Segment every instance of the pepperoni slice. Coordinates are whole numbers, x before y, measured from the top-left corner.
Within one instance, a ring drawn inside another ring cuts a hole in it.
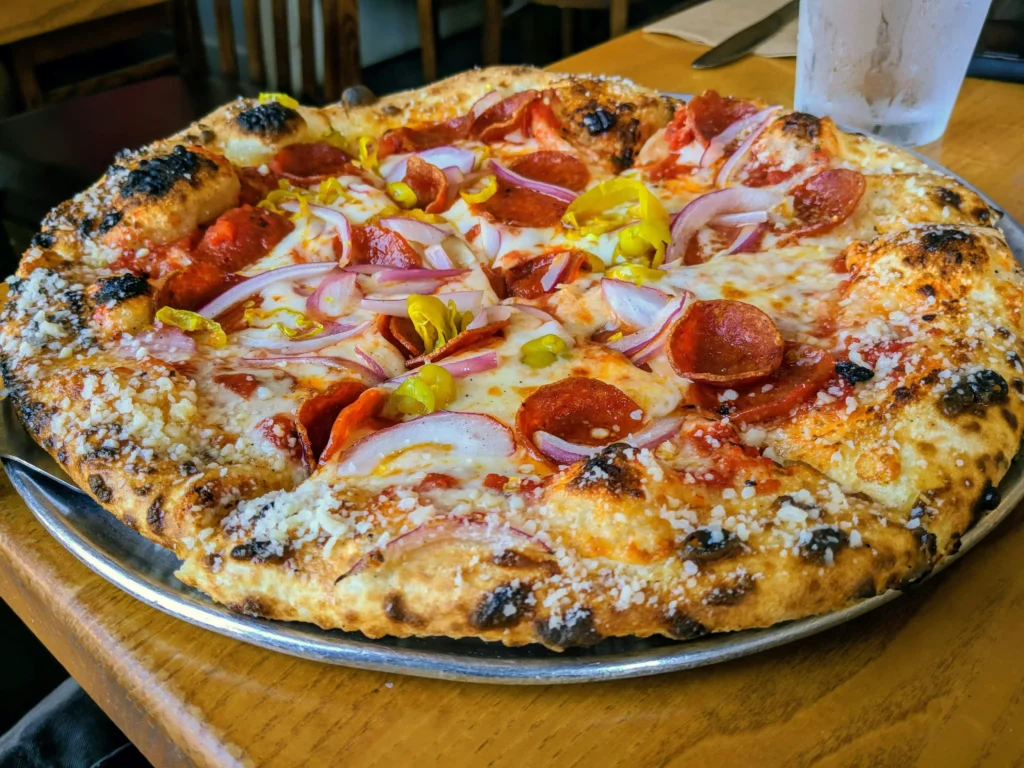
[[[267,169],[267,173],[261,173],[259,169],[254,167],[239,167],[235,169],[241,185],[239,197],[239,204],[243,205],[247,204],[255,206],[271,192],[278,189],[279,176]]]
[[[320,467],[344,448],[357,429],[378,415],[382,409],[388,398],[388,391],[381,388],[372,388],[362,392],[355,401],[345,407],[338,413],[330,430],[329,437],[325,447],[320,455],[319,463]]]
[[[268,165],[272,172],[304,185],[317,183],[325,179],[347,174],[358,175],[359,169],[352,165],[352,157],[338,147],[325,142],[290,144],[278,151]]]
[[[351,262],[355,264],[371,264],[401,269],[422,267],[421,257],[405,238],[393,231],[370,224],[352,226],[352,255]]]
[[[154,302],[157,308],[165,306],[193,311],[200,308],[234,285],[245,279],[241,277],[226,273],[214,265],[203,263],[194,263],[170,275],[157,292]]]
[[[642,423],[642,410],[639,405],[619,389],[598,379],[582,377],[570,377],[539,388],[524,401],[517,412],[516,427],[520,440],[534,456],[546,459],[532,442],[536,431],[545,431],[570,442],[588,445],[604,445],[637,431]]]
[[[535,299],[554,290],[554,285],[548,292],[543,287],[542,280],[555,258],[566,251],[560,251],[538,257],[526,262],[518,264],[506,271],[505,279],[509,294],[523,299]],[[586,252],[573,248],[569,252],[569,259],[555,285],[574,282],[584,265],[589,263]]]
[[[549,102],[554,103],[558,102],[557,96],[551,91],[545,91],[545,99],[535,100],[530,106],[527,122],[527,128],[529,135],[533,137],[541,147],[562,147],[566,146],[566,141],[562,136],[562,127]]]
[[[509,324],[509,320],[506,319],[461,332],[445,344],[431,352],[408,360],[406,365],[411,368],[421,365],[426,362],[434,362],[480,346],[488,342]]]
[[[244,205],[225,212],[207,229],[194,253],[196,260],[213,265],[226,272],[235,272],[253,263],[264,256],[294,228],[291,221],[277,213],[249,205]]]
[[[738,396],[735,400],[725,403],[718,401],[721,390],[698,384],[692,389],[701,405],[721,413],[723,405],[728,405],[729,416],[733,422],[755,423],[785,416],[806,401],[827,384],[834,374],[835,362],[829,351],[807,346],[788,350],[785,360],[772,376],[762,381],[736,389]]]
[[[789,232],[792,236],[815,235],[830,231],[850,217],[853,213],[865,191],[866,183],[863,175],[857,171],[839,168],[827,170],[812,177],[792,190],[794,212],[799,224]]]
[[[282,413],[264,419],[256,425],[256,430],[266,438],[271,444],[290,455],[294,461],[301,462],[308,467],[308,459],[304,452],[305,446],[294,421],[290,416]]]
[[[784,347],[780,333],[771,318],[753,305],[733,300],[696,301],[671,330],[666,349],[669,360],[674,370],[684,378],[718,387],[731,387],[761,380],[772,374],[782,364]]]
[[[540,97],[536,90],[528,90],[509,97],[487,109],[474,120],[471,133],[483,142],[497,141],[505,138],[508,134],[519,131],[525,136],[531,104]]]
[[[492,221],[518,227],[548,227],[558,225],[569,204],[545,194],[504,182],[499,182],[497,190],[487,201],[470,206],[475,215],[482,215]]]
[[[378,315],[377,329],[384,337],[388,341],[402,352],[405,357],[415,357],[423,354],[424,345],[412,322],[409,318]]]
[[[439,213],[445,211],[449,207],[447,178],[442,170],[416,156],[408,158],[406,174],[403,180],[416,194],[418,206],[428,213]]]
[[[690,115],[686,105],[679,105],[665,131],[665,138],[670,147],[674,150],[678,150],[692,142],[695,135]],[[675,158],[669,158],[674,162]]]
[[[710,90],[692,98],[687,105],[692,131],[705,147],[710,140],[721,133],[734,122],[748,115],[758,111],[758,107],[751,103],[729,97],[722,97],[718,92]]]
[[[574,156],[566,152],[553,150],[542,150],[515,158],[509,165],[510,169],[519,174],[533,180],[555,185],[575,191],[582,191],[590,180],[590,171],[584,163]]]
[[[473,122],[472,116],[467,114],[441,123],[428,124],[414,128],[404,126],[385,133],[378,143],[378,158],[382,160],[393,154],[413,152],[453,143],[455,141],[468,138]]]
[[[332,435],[333,426],[342,410],[355,402],[368,389],[360,382],[341,382],[330,387],[327,391],[315,394],[303,400],[298,409],[296,417],[298,432],[311,468],[315,466],[327,446]]]
[[[248,399],[256,390],[260,385],[260,381],[251,374],[245,373],[227,373],[225,374],[218,374],[214,376],[213,380],[244,399]]]

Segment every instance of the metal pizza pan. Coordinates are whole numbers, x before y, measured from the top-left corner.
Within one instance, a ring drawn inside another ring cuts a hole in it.
[[[684,643],[662,638],[609,638],[590,648],[554,652],[540,646],[511,648],[470,639],[426,638],[368,638],[358,633],[324,630],[311,625],[267,620],[236,614],[174,577],[179,562],[175,556],[122,524],[85,495],[19,461],[4,457],[3,465],[16,490],[52,536],[93,571],[146,604],[195,625],[264,648],[322,662],[441,679],[512,684],[545,684],[595,682],[686,670],[739,658],[800,639],[849,621],[900,596],[895,589],[834,612],[779,624],[769,628],[719,634]],[[1002,499],[998,507],[985,515],[963,537],[960,552],[943,560],[931,574],[938,573],[964,555],[1011,513],[1024,496],[1024,463],[1019,452],[999,487]],[[1024,263],[1024,227],[1008,215],[997,224],[1019,262]],[[975,187],[923,155],[911,152],[917,159],[978,193],[992,208],[1000,207]]]

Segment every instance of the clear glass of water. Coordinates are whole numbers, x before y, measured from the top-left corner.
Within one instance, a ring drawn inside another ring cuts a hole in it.
[[[838,123],[866,131],[905,146],[925,144],[939,138],[945,129],[992,0],[801,0],[795,98],[796,109],[833,118]]]

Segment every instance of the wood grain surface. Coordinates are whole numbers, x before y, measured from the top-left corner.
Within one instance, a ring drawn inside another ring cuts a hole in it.
[[[0,594],[156,765],[240,765],[449,766],[791,766],[1024,766],[1024,568],[1024,511],[1019,509],[962,561],[907,595],[847,625],[757,656],[690,672],[596,685],[521,687],[452,683],[326,666],[265,651],[193,627],[142,605],[91,573],[48,536],[5,482],[0,483]],[[1023,140],[1014,127],[1024,116],[1024,87],[970,80],[964,87],[949,133],[926,151],[994,196],[1012,214],[1024,217]],[[653,87],[693,92],[706,87],[788,103],[792,96],[793,61],[750,58],[726,68],[696,72],[687,65],[703,48],[667,38],[632,33],[557,65],[556,69],[623,74]]]
[[[166,2],[166,0],[0,0],[0,45],[20,40],[73,25],[140,8]]]

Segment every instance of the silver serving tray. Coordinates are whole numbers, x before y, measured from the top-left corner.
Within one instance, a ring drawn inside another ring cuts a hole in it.
[[[538,645],[515,648],[470,639],[424,638],[404,639],[396,638],[370,639],[358,633],[319,629],[313,625],[265,620],[237,614],[176,579],[177,557],[128,528],[71,485],[59,468],[51,477],[35,468],[41,449],[30,442],[18,424],[0,420],[5,445],[0,445],[0,455],[11,482],[40,522],[55,539],[92,570],[142,602],[188,622],[264,648],[327,663],[441,679],[512,684],[545,684],[602,681],[684,670],[734,659],[812,635],[850,620],[884,604],[902,594],[892,590],[839,611],[777,625],[770,628],[714,635],[695,641],[679,642],[661,638],[611,638],[589,648],[556,653]],[[1024,498],[1024,466],[1018,453],[1000,487],[1002,502],[964,535],[960,552],[940,562],[933,574],[950,565],[994,529]],[[998,223],[1018,261],[1024,263],[1024,227],[1007,215]],[[999,207],[971,185],[925,157],[912,153],[925,163],[979,193],[994,209]],[[38,469],[53,471],[53,462]]]

